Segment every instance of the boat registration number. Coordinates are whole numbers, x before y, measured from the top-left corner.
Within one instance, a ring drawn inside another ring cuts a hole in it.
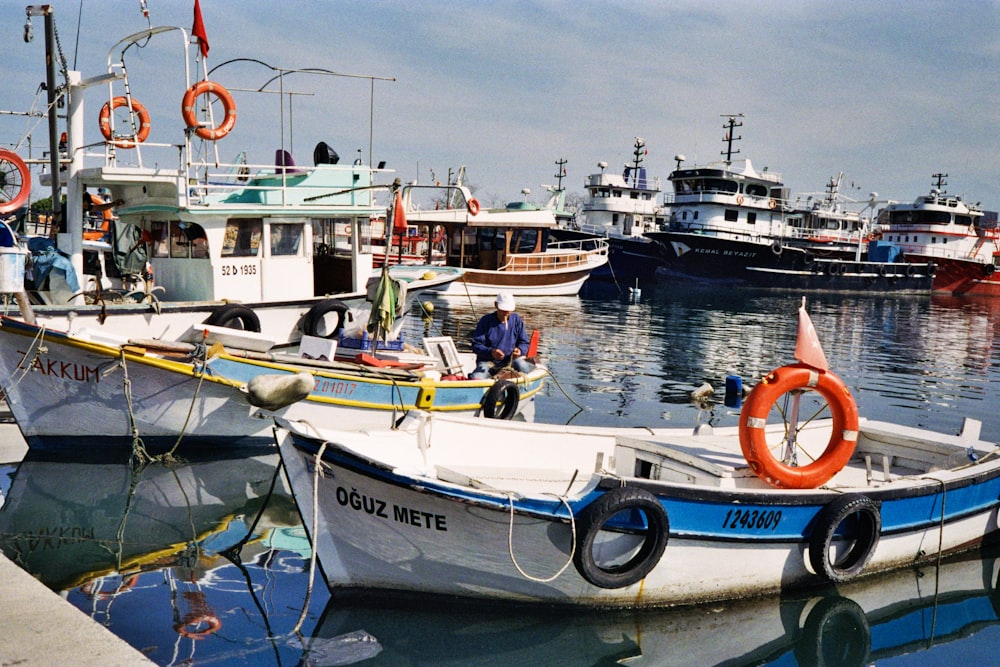
[[[735,530],[739,529],[776,530],[782,518],[782,510],[730,509],[726,514],[723,524],[723,529]]]

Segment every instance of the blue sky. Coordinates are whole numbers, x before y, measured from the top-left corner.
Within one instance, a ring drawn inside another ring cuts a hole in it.
[[[448,169],[466,165],[468,181],[486,204],[518,199],[522,188],[530,188],[535,201],[545,201],[541,183],[552,183],[557,159],[567,159],[568,191],[582,193],[584,179],[603,160],[616,169],[629,160],[634,136],[646,139],[650,175],[666,180],[677,153],[700,165],[721,157],[724,114],[744,113],[739,155],[781,174],[794,193],[820,192],[829,178],[843,171],[846,194],[863,201],[874,190],[883,198],[909,201],[930,189],[932,172],[949,173],[947,190],[996,211],[1000,204],[1000,1],[694,1],[513,2],[281,0],[201,0],[210,45],[209,68],[235,58],[255,58],[272,65],[396,78],[374,83],[373,161],[385,160],[404,181],[445,179]],[[310,162],[313,145],[325,140],[345,159],[368,155],[371,83],[363,79],[297,76],[285,78],[286,88],[304,94],[293,97],[294,134],[284,136],[299,163]],[[82,0],[55,0],[56,23],[69,65],[88,77],[105,72],[109,49],[121,37],[145,28],[139,0]],[[132,51],[127,56],[133,95],[149,108],[154,123],[150,141],[179,141],[182,60]],[[6,68],[0,110],[25,110],[44,75],[42,18],[34,18],[35,41],[23,43],[24,2],[0,1]],[[218,145],[224,160],[247,149],[253,162],[269,162],[280,143],[277,96],[234,91],[240,113],[235,131]],[[211,77],[231,89],[260,87],[273,73],[259,64],[229,63]],[[193,0],[147,0],[152,24],[191,27]],[[0,142],[5,148],[22,140],[29,125],[24,119],[0,115]],[[107,93],[96,89],[87,95],[87,141],[98,141],[96,114]],[[36,155],[46,138],[45,123],[33,129]]]

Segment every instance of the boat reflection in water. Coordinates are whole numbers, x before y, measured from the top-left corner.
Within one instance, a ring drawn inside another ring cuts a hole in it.
[[[600,664],[654,665],[816,665],[863,666],[904,654],[921,664],[941,658],[942,646],[961,638],[966,652],[978,631],[998,624],[1000,597],[996,589],[999,549],[933,566],[908,570],[788,597],[773,597],[649,612],[594,611],[586,613],[557,609],[455,606],[453,600],[422,601],[419,606],[405,607],[397,600],[350,604],[343,600],[332,598],[314,637],[305,641],[307,664],[348,664],[352,661],[367,665],[425,664],[430,665],[589,665]]]
[[[130,451],[82,452],[73,459],[46,457],[30,452],[14,471],[0,511],[0,550],[18,565],[157,663],[223,664],[228,660],[266,664],[294,663],[301,652],[283,638],[296,624],[306,597],[309,546],[284,481],[274,447],[230,452],[171,464],[156,462],[138,466],[128,464]],[[328,598],[325,588],[312,597],[317,613]],[[306,619],[305,630],[314,626],[318,613]]]

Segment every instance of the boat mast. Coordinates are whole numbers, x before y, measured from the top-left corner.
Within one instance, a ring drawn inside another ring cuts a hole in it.
[[[562,181],[566,174],[565,165],[569,162],[564,158],[555,161],[557,168],[557,173],[554,177],[557,179],[556,192],[560,192],[563,190]]]
[[[742,118],[744,115],[741,113],[737,114],[723,114],[722,117],[728,118],[727,124],[722,127],[727,130],[723,140],[726,142],[726,150],[719,153],[725,156],[725,161],[726,165],[731,165],[733,155],[740,153],[739,149],[733,150],[733,140],[742,140],[742,136],[734,136],[733,131],[735,128],[742,127],[742,122],[737,123],[735,118]]]
[[[939,173],[941,172],[932,174],[932,178],[935,179],[934,188],[938,190],[938,194],[942,195],[946,194],[946,190],[943,189],[947,184],[944,179],[948,177],[948,173]]]
[[[639,170],[643,157],[646,153],[644,141],[642,138],[636,136],[633,157],[633,166],[631,170],[632,182],[632,187],[638,187],[638,178]]]

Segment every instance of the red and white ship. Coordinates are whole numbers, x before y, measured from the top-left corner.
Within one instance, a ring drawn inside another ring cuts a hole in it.
[[[934,262],[936,266],[932,287],[933,291],[962,295],[1000,296],[1000,229],[996,212],[985,212],[976,205],[965,203],[961,197],[947,195],[943,188],[947,174],[940,173],[932,175],[936,182],[928,195],[920,196],[912,203],[892,203],[881,211],[878,220],[883,239],[898,246],[908,261],[916,263]]]

